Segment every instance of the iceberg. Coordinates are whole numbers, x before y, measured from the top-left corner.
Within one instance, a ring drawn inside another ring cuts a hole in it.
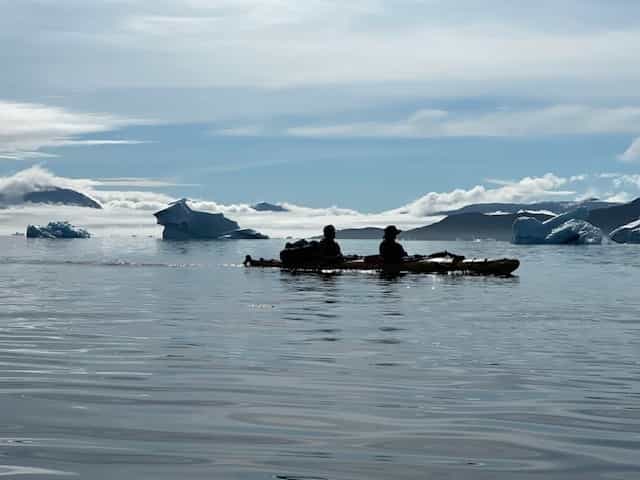
[[[640,243],[640,219],[617,228],[610,233],[610,239],[618,243]]]
[[[72,225],[68,222],[51,222],[45,226],[28,225],[25,237],[29,238],[68,239],[79,238],[90,238],[90,233],[84,229]]]
[[[202,240],[217,239],[264,239],[268,237],[250,229],[240,229],[238,223],[227,218],[222,213],[212,213],[196,211],[189,207],[185,198],[172,203],[169,207],[154,214],[159,224],[164,226],[162,238],[166,240],[185,240],[198,239]]]
[[[512,244],[602,244],[602,230],[588,222],[589,210],[583,207],[554,217],[545,221],[541,221],[531,217],[520,217],[514,221],[512,229]]]
[[[252,229],[239,229],[223,235],[219,238],[227,240],[248,239],[268,239],[269,237],[263,234]]]

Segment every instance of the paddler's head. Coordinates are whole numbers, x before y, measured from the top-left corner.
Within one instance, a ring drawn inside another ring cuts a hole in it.
[[[335,239],[336,235],[336,230],[334,226],[332,225],[326,225],[323,230],[324,238],[331,240]]]
[[[389,225],[391,226],[387,226],[384,230],[384,238],[388,240],[394,240],[401,231],[402,230],[397,229],[395,225]]]

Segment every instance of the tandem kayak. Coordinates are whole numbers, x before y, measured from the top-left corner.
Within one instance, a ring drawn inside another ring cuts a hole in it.
[[[277,268],[293,271],[354,270],[368,270],[395,273],[407,272],[412,273],[442,274],[453,273],[479,275],[509,276],[520,266],[519,260],[506,258],[498,259],[467,259],[461,256],[448,254],[444,256],[412,257],[399,264],[383,264],[378,256],[360,257],[348,257],[345,261],[335,264],[308,264],[286,265],[279,260],[273,259],[254,259],[247,255],[244,262],[245,267]]]

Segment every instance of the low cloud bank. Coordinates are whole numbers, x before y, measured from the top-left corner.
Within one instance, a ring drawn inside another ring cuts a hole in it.
[[[489,189],[482,185],[478,185],[468,190],[458,189],[448,192],[431,192],[403,207],[392,212],[407,214],[419,217],[445,211],[457,209],[473,203],[493,203],[530,202],[547,198],[555,198],[560,197],[569,198],[577,193],[571,190],[558,190],[563,186],[573,182],[569,179],[558,177],[550,173],[541,177],[526,177],[518,181],[504,181],[494,180],[490,181],[501,185],[497,188]]]
[[[403,229],[427,225],[441,219],[439,212],[455,209],[474,203],[503,202],[531,202],[549,199],[570,200],[594,195],[614,199],[628,199],[640,193],[640,182],[637,175],[606,173],[595,175],[577,175],[565,178],[549,173],[540,177],[527,177],[517,180],[485,180],[490,186],[478,185],[468,189],[458,189],[448,192],[431,192],[402,207],[376,213],[362,213],[355,210],[334,206],[326,208],[311,208],[288,203],[281,204],[289,210],[285,212],[258,212],[248,204],[224,204],[208,200],[194,199],[189,202],[194,209],[223,214],[237,221],[243,227],[256,229],[274,237],[306,237],[320,234],[323,225],[331,223],[340,229],[395,224]],[[152,213],[165,207],[177,198],[159,192],[144,190],[111,190],[115,185],[144,188],[174,185],[170,182],[148,179],[84,179],[59,177],[40,167],[33,167],[7,177],[0,177],[0,196],[17,197],[27,192],[59,187],[75,189],[99,201],[104,208],[99,210],[53,205],[18,205],[0,209],[0,235],[23,231],[29,223],[46,223],[52,220],[67,220],[84,227],[98,235],[125,235],[134,234],[160,236],[161,228],[156,225]],[[597,189],[594,182],[601,184]]]
[[[0,195],[10,199],[20,199],[25,193],[47,190],[56,187],[73,189],[85,193],[89,192],[94,183],[92,180],[84,179],[74,179],[56,176],[47,170],[38,166],[34,166],[7,177],[0,177]]]

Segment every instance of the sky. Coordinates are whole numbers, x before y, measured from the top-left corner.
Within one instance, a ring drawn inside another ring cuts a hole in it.
[[[322,221],[338,212],[349,212],[347,226],[390,221],[423,224],[436,205],[476,201],[570,199],[594,196],[623,201],[640,196],[640,26],[640,2],[629,0],[565,0],[526,2],[499,0],[354,0],[348,3],[331,0],[219,0],[0,0],[0,187],[20,178],[36,183],[76,181],[95,195],[145,198],[145,207],[185,196],[212,209],[240,210],[256,201],[282,202],[316,212]],[[269,230],[294,231],[265,217],[246,217],[247,224]],[[309,212],[289,220],[299,224]],[[6,227],[10,213],[0,213]],[[416,218],[397,217],[402,210]]]

